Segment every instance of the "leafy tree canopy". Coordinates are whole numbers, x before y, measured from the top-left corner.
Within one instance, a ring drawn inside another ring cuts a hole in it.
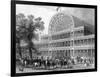
[[[32,15],[25,16],[23,13],[19,13],[21,14],[17,14],[16,17],[16,43],[18,43],[18,47],[20,47],[21,40],[24,40],[27,44],[28,42],[28,46],[30,53],[30,57],[32,57],[31,53],[32,55],[32,50],[33,48],[36,52],[36,49],[33,47],[35,47],[33,41],[32,43],[32,39],[36,39],[37,41],[37,36],[39,35],[34,32],[38,30],[43,31],[44,29],[44,22],[43,22],[41,17],[36,18]],[[21,50],[20,51],[21,53]]]

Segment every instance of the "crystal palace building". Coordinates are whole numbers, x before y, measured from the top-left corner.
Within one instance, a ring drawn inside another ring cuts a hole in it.
[[[48,34],[46,35],[42,35],[40,40],[36,45],[37,49],[41,52],[41,55],[38,57],[41,57],[48,58],[46,57],[53,58],[70,57],[74,58],[78,56],[84,58],[89,58],[93,60],[94,60],[95,52],[95,36],[94,25],[89,24],[84,21],[83,21],[76,17],[71,15],[69,15],[65,13],[60,12],[56,14],[51,18],[50,24],[49,22],[49,27]]]

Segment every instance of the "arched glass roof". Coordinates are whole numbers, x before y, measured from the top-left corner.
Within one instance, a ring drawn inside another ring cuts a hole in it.
[[[61,31],[65,29],[67,29],[73,27],[73,23],[74,25],[72,17],[69,15],[62,13],[58,13],[52,17],[50,22],[49,25],[49,33],[51,33]]]

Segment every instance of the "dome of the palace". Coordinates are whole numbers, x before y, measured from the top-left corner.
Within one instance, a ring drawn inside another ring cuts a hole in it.
[[[68,15],[63,13],[58,13],[52,17],[50,22],[49,25],[49,31],[50,33],[55,32],[57,32],[63,30],[67,28],[71,28],[73,24],[73,20],[72,20],[71,16]]]
[[[68,14],[66,13],[60,12],[56,14],[51,18],[49,25],[49,33],[51,33],[52,35],[52,33],[60,31],[69,29],[70,28],[82,26],[85,26],[87,24],[83,22],[85,21],[83,21],[76,17]]]

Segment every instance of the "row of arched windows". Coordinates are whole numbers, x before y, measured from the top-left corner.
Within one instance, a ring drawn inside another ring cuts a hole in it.
[[[70,54],[72,50],[53,50],[51,51],[41,51],[43,55],[45,55],[49,53],[50,55],[50,52],[52,56],[55,57],[59,56],[60,58],[60,56],[65,57],[63,56],[67,57],[65,56],[70,56]]]
[[[39,48],[46,47],[64,47],[71,46],[75,46],[79,45],[77,46],[85,45],[89,45],[94,44],[95,40],[95,38],[87,38],[83,39],[78,39],[66,41],[59,42],[51,43],[47,43],[41,44],[40,43]]]
[[[86,39],[79,39],[81,40],[77,39],[79,40],[74,40],[74,45],[83,45],[86,44],[84,45],[88,44],[86,45],[94,44],[95,40],[95,38],[88,38]]]
[[[79,31],[69,32],[56,35],[52,35],[52,40],[55,40],[67,38],[78,36],[80,36],[84,35],[84,30],[77,30]]]
[[[62,39],[67,38],[69,38],[71,34],[70,33],[70,32],[66,33],[65,33],[57,35],[52,35],[52,40]]]
[[[84,57],[94,57],[95,55],[95,49],[93,48],[89,49],[84,49],[70,50],[59,50],[45,51],[40,51],[44,54],[52,53],[53,58],[54,57],[58,57],[56,56],[60,57],[58,56],[67,57],[72,55],[77,57],[77,56]],[[74,54],[75,55],[73,55],[73,54]]]
[[[76,56],[87,57],[94,57],[95,55],[95,49],[93,48],[89,49],[87,49],[75,50],[75,54]]]

